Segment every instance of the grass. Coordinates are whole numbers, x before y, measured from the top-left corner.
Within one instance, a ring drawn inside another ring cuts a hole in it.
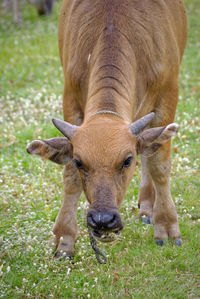
[[[50,120],[52,116],[62,118],[62,107],[61,102],[63,83],[63,76],[58,54],[57,39],[57,25],[60,2],[56,2],[53,16],[46,18],[39,18],[32,6],[23,3],[23,26],[15,27],[12,23],[12,15],[0,17],[0,129],[1,133],[0,146],[0,253],[0,298],[145,298],[200,298],[200,174],[200,156],[199,152],[200,136],[200,63],[200,42],[199,38],[200,12],[198,0],[186,0],[189,28],[188,42],[181,68],[180,87],[180,98],[176,119],[180,126],[179,134],[174,138],[172,148],[173,158],[171,188],[178,212],[183,242],[182,247],[177,248],[169,240],[161,249],[154,244],[152,227],[142,225],[137,218],[137,198],[140,172],[138,167],[133,180],[127,192],[121,213],[125,227],[121,238],[114,243],[100,246],[108,256],[108,264],[99,265],[90,246],[85,221],[86,202],[82,195],[78,210],[81,233],[76,245],[76,254],[73,262],[54,259],[52,254],[53,248],[49,241],[52,237],[51,230],[62,200],[62,167],[26,154],[25,147],[29,141],[39,138],[48,138],[59,135]]]

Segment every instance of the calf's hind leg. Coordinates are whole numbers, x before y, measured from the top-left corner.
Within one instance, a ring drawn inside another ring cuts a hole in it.
[[[82,191],[82,187],[79,175],[75,166],[73,162],[71,161],[66,164],[64,171],[64,196],[63,200],[62,205],[57,216],[53,230],[56,237],[56,246],[57,248],[56,253],[57,258],[63,254],[71,258],[74,254],[74,246],[77,236],[77,211],[78,201],[80,197]]]
[[[139,192],[138,201],[138,205],[140,209],[139,214],[139,216],[143,222],[143,223],[148,224],[152,224],[153,208],[154,203],[155,199],[155,190],[151,175],[147,166],[147,159],[145,156],[141,156],[142,170],[142,175]]]

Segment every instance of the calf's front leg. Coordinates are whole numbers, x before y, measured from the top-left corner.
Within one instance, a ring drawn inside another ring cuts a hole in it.
[[[65,165],[64,174],[64,196],[63,200],[62,205],[57,216],[53,230],[56,238],[56,256],[58,257],[64,254],[65,256],[72,257],[74,254],[74,246],[77,236],[77,211],[78,201],[80,197],[82,191],[82,187],[79,175],[75,166],[73,162],[71,161]]]
[[[59,137],[55,138],[42,140],[35,140],[28,144],[27,148],[27,152],[30,154],[37,155],[44,159],[47,159],[58,164],[65,165],[64,174],[64,197],[62,205],[59,212],[54,226],[53,231],[56,237],[56,245],[57,249],[56,254],[58,257],[62,252],[71,257],[74,253],[74,245],[77,235],[77,225],[76,221],[77,217],[76,215],[78,202],[82,189],[80,178],[77,170],[72,160],[72,146],[70,142],[67,138]]]
[[[174,239],[177,245],[181,245],[180,231],[179,229],[178,218],[175,206],[171,196],[170,187],[170,176],[171,162],[170,145],[170,141],[166,142],[156,154],[148,158],[147,163],[148,168],[151,174],[155,187],[155,202],[153,208],[154,238],[157,244],[163,246],[163,240],[170,238]]]

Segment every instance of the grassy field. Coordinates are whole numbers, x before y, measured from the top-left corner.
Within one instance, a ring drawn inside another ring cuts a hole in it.
[[[57,25],[60,2],[56,3],[53,16],[39,19],[34,8],[28,4],[23,6],[23,25],[19,27],[13,26],[11,15],[0,17],[0,171],[0,298],[141,298],[200,298],[200,132],[200,40],[199,36],[200,20],[199,0],[186,0],[189,28],[189,38],[182,65],[180,81],[180,99],[176,118],[176,122],[180,124],[180,129],[172,145],[173,160],[171,186],[173,196],[178,212],[183,241],[183,245],[177,249],[170,240],[161,248],[156,246],[153,241],[153,227],[142,225],[138,219],[137,197],[140,173],[140,162],[137,168],[136,174],[128,190],[121,212],[123,216],[124,229],[121,237],[114,244],[99,244],[108,257],[108,264],[99,265],[90,246],[85,220],[87,205],[83,195],[78,208],[80,236],[76,244],[76,255],[72,261],[54,259],[52,243],[48,241],[52,238],[51,230],[62,200],[62,176],[63,168],[50,162],[43,162],[39,158],[28,155],[25,150],[27,143],[34,139],[58,136],[58,132],[51,123],[51,117],[62,117],[62,100],[63,76],[58,54],[57,41]]]

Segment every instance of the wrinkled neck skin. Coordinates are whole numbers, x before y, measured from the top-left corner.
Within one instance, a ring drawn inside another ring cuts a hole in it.
[[[124,35],[122,35],[118,29],[108,22],[108,24],[102,32],[92,52],[88,58],[89,75],[88,90],[88,95],[85,110],[84,122],[88,120],[93,115],[98,111],[107,110],[119,113],[126,123],[131,123],[134,117],[133,114],[134,114],[135,82],[134,82],[136,66],[134,62],[133,51],[128,41]]]

